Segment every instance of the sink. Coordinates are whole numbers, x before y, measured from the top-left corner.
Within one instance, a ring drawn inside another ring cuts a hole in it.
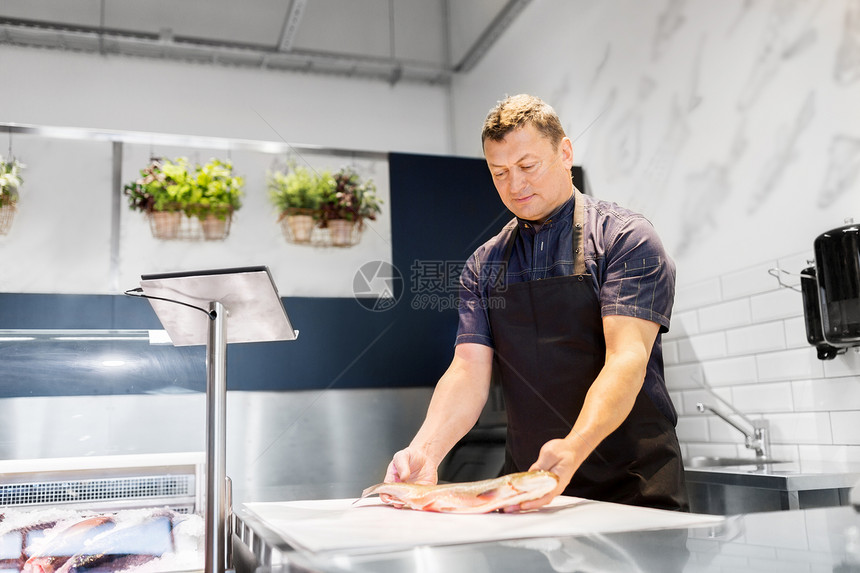
[[[849,490],[860,480],[860,466],[842,463],[820,462],[790,462],[784,458],[780,460],[769,457],[707,456],[703,455],[684,458],[685,477],[691,512],[724,515],[849,505]]]
[[[704,456],[696,456],[684,460],[685,467],[690,468],[724,467],[746,465],[755,465],[779,463],[786,463],[786,460],[778,460],[771,458],[750,458],[728,457]]]

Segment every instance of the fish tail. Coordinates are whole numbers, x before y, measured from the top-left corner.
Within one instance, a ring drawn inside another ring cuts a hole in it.
[[[363,490],[361,495],[359,499],[367,497],[372,495],[378,492],[385,484],[384,483],[380,484],[377,484],[369,487]]]

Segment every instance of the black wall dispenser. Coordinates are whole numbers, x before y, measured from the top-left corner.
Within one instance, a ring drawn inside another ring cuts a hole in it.
[[[778,279],[781,285],[801,292],[807,341],[817,349],[817,357],[822,360],[831,360],[851,347],[860,347],[860,224],[854,223],[853,219],[846,219],[845,225],[823,233],[814,240],[814,263],[800,272],[801,288],[783,283],[780,273],[794,274],[774,267],[768,271]]]
[[[807,336],[808,341],[817,348],[819,360],[832,359],[850,347],[860,346],[860,226],[848,218],[845,225],[820,234],[814,241],[815,264],[803,270],[801,283]]]

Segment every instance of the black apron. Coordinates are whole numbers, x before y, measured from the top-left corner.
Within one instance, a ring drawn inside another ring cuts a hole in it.
[[[547,441],[568,435],[582,407],[587,391],[604,365],[605,345],[599,301],[585,269],[583,243],[584,204],[581,194],[575,191],[573,226],[574,275],[516,283],[491,289],[490,296],[496,298],[488,311],[494,346],[494,374],[502,385],[508,422],[504,473],[526,471],[537,460],[540,449]],[[688,506],[680,449],[673,425],[655,406],[643,386],[627,419],[592,452],[575,473],[563,494],[597,500],[686,511]],[[517,234],[516,229],[506,248],[504,260],[508,262]]]

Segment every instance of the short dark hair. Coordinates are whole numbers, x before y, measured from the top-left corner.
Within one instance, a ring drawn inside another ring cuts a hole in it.
[[[484,122],[482,133],[482,147],[487,139],[494,141],[501,141],[512,131],[527,125],[532,125],[556,147],[566,135],[557,114],[553,108],[538,97],[526,94],[520,94],[507,97],[490,110]]]

